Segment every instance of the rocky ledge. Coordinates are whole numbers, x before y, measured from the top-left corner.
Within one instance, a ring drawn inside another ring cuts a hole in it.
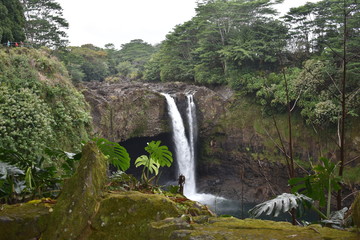
[[[165,133],[171,132],[168,119],[166,102],[164,97],[160,93],[168,93],[175,97],[179,104],[179,108],[185,108],[185,99],[187,94],[194,94],[197,103],[199,107],[199,119],[202,131],[206,131],[215,125],[219,116],[224,113],[224,104],[226,100],[223,96],[205,87],[200,87],[183,83],[176,82],[168,83],[152,83],[130,82],[125,81],[116,83],[88,83],[84,85],[83,92],[87,101],[90,105],[96,133],[112,141],[119,142],[136,137],[150,137]]]

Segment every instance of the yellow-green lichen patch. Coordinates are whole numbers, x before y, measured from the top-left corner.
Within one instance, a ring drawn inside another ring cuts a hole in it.
[[[28,204],[6,205],[2,205],[0,208],[0,240],[26,240],[34,238],[39,237],[44,230],[45,230],[50,208],[45,206],[45,205],[40,203],[38,204]]]
[[[138,192],[123,192],[125,193],[111,194],[107,195],[101,202],[99,210],[92,223],[91,227],[93,230],[88,239],[93,240],[129,239],[133,240],[140,239],[138,240],[148,239],[150,222],[157,221],[170,217],[178,217],[181,213],[174,202],[163,196],[155,194],[146,194]]]

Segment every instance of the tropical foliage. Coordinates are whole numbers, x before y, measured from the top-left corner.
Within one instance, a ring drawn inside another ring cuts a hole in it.
[[[259,217],[261,214],[272,215],[275,217],[279,216],[280,213],[285,213],[289,212],[294,209],[298,211],[299,215],[303,215],[305,208],[311,208],[313,201],[312,199],[304,195],[296,193],[294,194],[284,193],[277,196],[273,199],[264,202],[257,205],[253,208],[249,210],[250,215],[255,218]]]
[[[7,54],[3,51],[0,51],[1,58],[0,59],[0,101],[1,105],[0,112],[0,136],[2,140],[0,143],[0,147],[15,151],[25,155],[31,159],[35,159],[39,156],[43,155],[45,147],[49,147],[62,145],[65,150],[70,151],[79,150],[81,141],[88,139],[88,131],[90,127],[91,120],[89,111],[83,95],[76,90],[69,80],[65,67],[57,60],[46,52],[46,50],[38,50],[22,48],[14,48],[9,50],[12,54]]]
[[[107,158],[109,162],[110,163],[118,169],[122,171],[126,171],[130,166],[130,157],[126,149],[117,143],[115,143],[103,138],[96,138],[92,140],[97,143],[97,145],[102,152]]]
[[[315,165],[313,168],[313,174],[308,175],[304,177],[290,179],[289,182],[290,186],[292,186],[292,193],[298,193],[296,192],[302,193],[311,198],[319,202],[319,207],[326,207],[326,217],[329,218],[331,211],[331,204],[332,194],[340,189],[341,189],[341,178],[337,174],[336,165],[326,158],[320,158],[321,164]]]
[[[0,43],[15,42],[19,42],[25,40],[24,28],[25,20],[23,13],[23,9],[21,3],[17,0],[1,0],[0,3]]]
[[[69,24],[63,17],[63,10],[60,4],[53,0],[21,0],[22,6],[24,10],[25,22],[25,29],[26,39],[30,42],[31,46],[35,47],[39,47],[44,46],[49,47],[58,48],[66,46],[68,42],[66,34],[64,30],[68,28]]]
[[[142,177],[141,176],[142,180],[145,184],[148,184],[155,179],[159,172],[159,168],[165,166],[170,167],[173,161],[172,155],[173,154],[169,151],[167,146],[160,146],[161,142],[162,141],[150,141],[152,142],[148,143],[145,149],[149,154],[149,156],[143,155],[137,158],[135,162],[135,166],[138,167],[143,166]],[[151,174],[155,175],[151,178],[150,176]]]

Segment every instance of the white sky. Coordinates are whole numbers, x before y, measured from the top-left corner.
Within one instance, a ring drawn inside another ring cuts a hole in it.
[[[79,45],[90,43],[103,48],[106,43],[113,43],[118,50],[122,44],[127,43],[134,39],[141,39],[148,43],[153,44],[159,43],[165,39],[165,35],[171,31],[175,26],[191,19],[195,14],[196,0],[104,0],[100,1],[88,0],[56,0],[62,7],[64,11],[64,17],[69,23],[69,28],[67,31],[71,46],[81,46]],[[314,2],[318,0],[286,0],[279,9],[283,14],[291,7],[299,6],[304,4],[308,1]]]

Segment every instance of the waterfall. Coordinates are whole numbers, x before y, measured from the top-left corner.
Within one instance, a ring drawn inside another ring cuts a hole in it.
[[[196,154],[195,153],[197,137],[197,127],[196,110],[196,106],[193,99],[193,95],[187,95],[187,116],[188,120],[189,138],[190,161],[190,169],[189,167],[190,172],[188,174],[190,177],[189,186],[186,186],[188,189],[187,193],[191,196],[195,195],[196,193],[196,181],[195,174],[196,168],[195,163],[196,157],[195,159]]]
[[[183,120],[174,99],[168,94],[162,92],[162,94],[166,99],[168,107],[168,111],[172,123],[173,139],[175,147],[175,154],[179,168],[178,173],[185,175],[184,195],[189,199],[197,201],[211,205],[214,205],[217,199],[225,199],[209,194],[199,194],[196,192],[195,165],[197,131],[196,106],[194,102],[193,95],[187,95],[187,118],[189,126],[189,140],[187,139]]]
[[[186,137],[184,124],[180,113],[178,109],[174,99],[168,94],[162,93],[165,97],[168,105],[168,111],[171,119],[172,125],[173,135],[173,139],[175,147],[175,154],[177,161],[179,169],[179,174],[183,174],[186,180],[184,190],[184,195],[188,197],[196,193],[194,165],[190,148],[189,142]]]

